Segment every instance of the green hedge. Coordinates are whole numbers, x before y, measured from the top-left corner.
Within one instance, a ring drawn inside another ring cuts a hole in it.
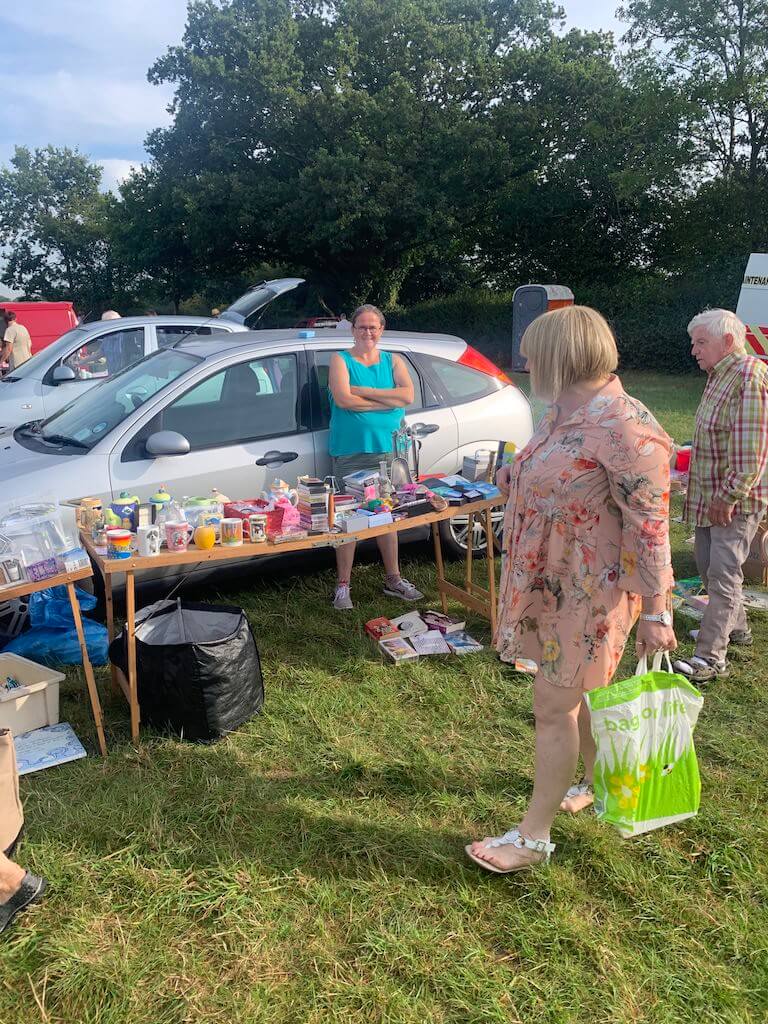
[[[735,308],[746,259],[740,255],[727,264],[674,279],[665,279],[649,274],[615,284],[596,284],[574,287],[576,302],[593,306],[605,315],[615,332],[620,356],[620,368],[647,369],[677,373],[696,372],[697,368],[690,356],[690,342],[685,328],[692,316],[707,307]],[[386,313],[389,325],[403,330],[436,331],[460,336],[500,365],[510,365],[512,349],[512,293],[474,289]]]

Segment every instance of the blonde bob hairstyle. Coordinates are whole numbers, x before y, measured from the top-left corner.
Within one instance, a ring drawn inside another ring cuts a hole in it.
[[[577,383],[596,380],[611,374],[618,366],[618,354],[614,335],[603,316],[590,307],[575,305],[550,311],[535,319],[524,332],[519,351],[528,361],[531,378],[531,389],[538,397],[555,402],[562,392]]]

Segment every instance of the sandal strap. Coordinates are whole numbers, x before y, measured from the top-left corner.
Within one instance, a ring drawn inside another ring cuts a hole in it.
[[[571,786],[567,791],[564,797],[564,799],[574,798],[580,796],[594,795],[594,791],[592,783],[587,782],[582,779],[579,783]]]
[[[556,845],[547,840],[534,840],[522,836],[518,829],[511,829],[502,836],[493,838],[487,845],[490,848],[495,848],[506,845],[513,845],[519,849],[526,848],[535,852],[544,853],[548,860],[551,853],[555,850]]]

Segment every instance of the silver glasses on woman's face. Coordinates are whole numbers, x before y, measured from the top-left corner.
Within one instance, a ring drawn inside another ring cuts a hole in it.
[[[354,325],[353,330],[361,332],[377,332],[382,330],[381,325]]]

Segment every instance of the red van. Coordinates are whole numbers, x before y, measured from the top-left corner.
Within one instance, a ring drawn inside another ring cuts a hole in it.
[[[55,302],[24,302],[0,301],[0,317],[5,310],[16,312],[17,321],[25,326],[30,333],[32,345],[32,353],[36,354],[69,330],[77,326],[78,321],[72,303],[67,301]],[[4,328],[4,324],[0,322],[0,333]]]

